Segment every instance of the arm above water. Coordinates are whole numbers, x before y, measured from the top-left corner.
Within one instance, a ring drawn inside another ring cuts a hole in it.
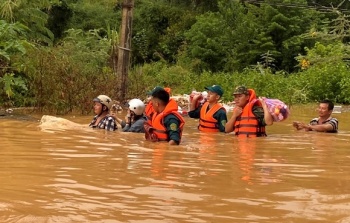
[[[164,125],[165,125],[168,136],[169,141],[169,145],[178,145],[180,144],[181,136],[180,124],[180,120],[174,115],[170,114],[164,118]]]
[[[230,132],[234,131],[234,125],[236,121],[237,117],[239,117],[241,115],[242,111],[243,111],[241,107],[235,106],[237,107],[234,107],[232,116],[231,116],[230,120],[226,123],[225,127],[225,131],[226,133],[230,133]]]
[[[200,106],[195,109],[188,112],[188,116],[191,118],[195,118],[196,119],[200,118],[200,111],[202,107],[203,106]]]
[[[321,124],[316,124],[318,123],[314,121],[314,119],[312,120],[308,126],[308,130],[312,131],[323,132],[333,132],[333,133],[338,131],[338,120],[335,118],[331,118]]]
[[[214,119],[218,120],[217,121],[217,124],[220,132],[225,132],[225,128],[227,121],[227,115],[225,109],[222,108],[219,110],[213,115]]]

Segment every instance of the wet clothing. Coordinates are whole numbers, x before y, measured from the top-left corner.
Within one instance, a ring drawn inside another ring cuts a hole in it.
[[[98,119],[99,115],[95,115],[93,119],[89,125],[89,126],[93,128],[104,129],[110,131],[114,131],[118,129],[116,122],[114,118],[115,117],[109,116],[111,115],[106,115],[105,117],[101,119],[99,123],[96,124],[96,120]]]
[[[252,111],[255,117],[257,118],[259,125],[263,126],[267,126],[266,125],[264,117],[264,111],[262,107],[255,105],[257,106],[253,106]]]
[[[181,121],[177,116],[173,114],[170,114],[165,117],[164,118],[164,126],[166,129],[167,138],[166,141],[174,140],[177,144],[179,144],[181,140],[181,137],[183,129],[181,128],[184,128],[180,125],[183,125]],[[176,127],[176,128],[173,127],[177,126]]]
[[[148,120],[151,120],[153,114],[155,113],[152,102],[150,101],[149,101],[146,106],[145,109],[145,114]]]
[[[250,96],[248,103],[243,109],[241,115],[237,117],[235,122],[234,123],[234,131],[236,136],[251,137],[257,137],[266,136],[266,133],[265,128],[266,124],[264,118],[264,111],[259,100],[257,100],[256,95],[254,90],[250,89],[248,89]]]
[[[124,120],[121,123],[123,133],[124,132],[130,132],[143,133],[145,132],[144,127],[144,122],[148,121],[146,116],[141,116],[135,121],[131,125],[126,123]]]
[[[338,131],[338,120],[335,118],[331,117],[325,121],[321,123],[319,123],[319,118],[315,118],[310,121],[310,125],[329,124],[331,124],[333,128],[331,131],[325,131],[328,133],[337,133]]]
[[[225,132],[225,126],[227,122],[227,115],[225,109],[222,107],[213,114],[212,117],[215,121],[216,119],[215,128],[216,128],[221,132]],[[201,111],[202,107],[206,104],[202,104],[204,105],[198,107],[194,110],[188,112],[189,117],[194,118],[205,120],[201,116]],[[209,106],[207,106],[206,112],[208,113],[210,109],[209,110]],[[207,120],[209,119],[208,117]],[[206,103],[208,103],[207,101]]]
[[[148,139],[154,141],[167,141],[174,140],[178,144],[180,143],[183,129],[185,122],[181,115],[177,112],[178,106],[175,100],[171,99],[167,105],[164,110],[160,113],[153,113],[152,120],[148,120],[148,125],[149,123],[150,128],[146,127],[147,128],[145,136],[147,140]],[[153,137],[155,133],[156,137]]]

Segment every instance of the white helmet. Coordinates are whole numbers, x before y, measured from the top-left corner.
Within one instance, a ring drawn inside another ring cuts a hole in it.
[[[142,115],[144,113],[145,109],[145,104],[139,99],[134,99],[130,100],[128,104],[129,104],[129,109],[135,113],[135,115]]]
[[[98,102],[102,104],[103,105],[105,105],[108,109],[109,111],[113,103],[111,99],[112,98],[107,97],[109,96],[104,95],[100,95],[96,98],[92,100],[95,102]]]

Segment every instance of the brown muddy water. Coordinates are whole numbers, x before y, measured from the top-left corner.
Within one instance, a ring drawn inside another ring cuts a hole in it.
[[[238,140],[231,134],[209,134],[199,133],[196,128],[197,120],[187,118],[182,144],[178,146],[169,146],[164,143],[153,143],[144,141],[143,134],[114,132],[108,132],[86,128],[61,128],[43,129],[38,127],[41,115],[0,117],[0,222],[30,223],[101,222],[105,223],[124,222],[136,223],[141,222],[192,222],[196,223],[209,222],[258,222],[269,223],[292,222],[334,222],[341,223],[350,222],[350,111],[333,115],[340,121],[340,133],[330,134],[307,132],[295,132],[291,125],[293,120],[307,121],[318,115],[312,107],[302,108],[292,108],[292,116],[287,120],[267,127],[268,137],[256,139]],[[64,118],[87,126],[93,116],[75,116],[71,115]]]

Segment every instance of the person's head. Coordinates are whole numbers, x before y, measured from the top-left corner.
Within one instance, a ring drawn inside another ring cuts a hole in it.
[[[222,86],[216,85],[211,85],[213,86],[205,87],[205,88],[208,92],[207,101],[210,103],[217,103],[220,99],[222,96],[224,92],[222,88],[220,87]]]
[[[108,112],[110,109],[112,105],[112,99],[105,95],[99,95],[99,96],[93,99],[94,103],[94,112],[96,115],[100,115],[104,112]]]
[[[145,108],[145,104],[139,99],[133,99],[128,102],[130,112],[137,116],[142,116],[144,114]]]
[[[245,86],[240,86],[236,87],[233,93],[234,99],[236,106],[240,107],[242,108],[246,106],[249,101],[250,96],[249,91]]]
[[[170,99],[170,97],[169,93],[162,88],[163,89],[158,89],[154,91],[153,92],[151,96],[152,96],[151,102],[152,100],[153,107],[156,112],[161,112],[163,111],[165,107],[168,103]]]
[[[320,117],[324,117],[327,118],[332,114],[334,107],[334,105],[332,101],[325,99],[327,100],[323,100],[319,102],[318,112]]]
[[[147,92],[147,95],[150,97],[152,97],[152,95],[155,91],[163,89],[164,90],[170,95],[171,93],[171,88],[167,87],[164,88],[159,86],[157,86],[154,88],[149,92]]]

